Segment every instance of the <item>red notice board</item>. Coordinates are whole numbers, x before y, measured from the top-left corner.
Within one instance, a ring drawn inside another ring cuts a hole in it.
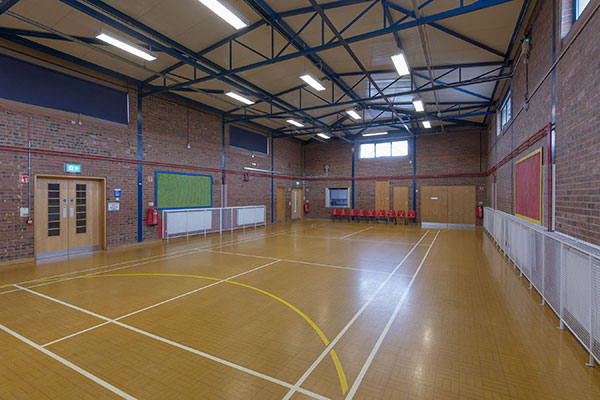
[[[516,161],[515,168],[514,190],[515,212],[516,216],[541,225],[542,215],[542,148],[539,148],[526,156]]]

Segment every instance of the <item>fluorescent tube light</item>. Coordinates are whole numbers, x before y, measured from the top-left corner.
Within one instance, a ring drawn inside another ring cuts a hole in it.
[[[319,91],[323,91],[327,89],[325,87],[319,81],[308,74],[303,75],[299,77],[316,90]]]
[[[405,57],[404,53],[400,53],[391,57],[397,71],[400,76],[408,75],[410,72],[410,70]]]
[[[424,128],[428,128],[427,129],[431,128],[431,124],[430,121],[423,121],[423,124]]]
[[[316,135],[324,139],[328,139],[331,137],[323,133],[319,133]]]
[[[293,125],[298,127],[302,127],[304,126],[303,124],[292,119],[288,119],[287,122]]]
[[[422,100],[416,99],[412,101],[415,109],[415,111],[419,112],[423,112],[424,110],[424,105]]]
[[[221,18],[238,30],[248,26],[248,22],[244,20],[238,15],[237,11],[230,6],[225,1],[213,0],[198,0]]]
[[[387,132],[379,132],[375,133],[364,133],[361,135],[366,137],[369,136],[373,136],[386,135],[389,133]]]
[[[228,96],[232,98],[248,105],[254,104],[255,102],[235,92],[230,92],[224,93]]]
[[[152,61],[156,59],[154,55],[148,51],[137,45],[119,37],[113,34],[102,30],[96,36],[96,38],[107,43],[127,52],[134,55],[139,57],[147,61]]]
[[[361,118],[361,117],[355,110],[351,109],[347,110],[346,109],[346,113],[351,117],[356,120],[360,120]]]

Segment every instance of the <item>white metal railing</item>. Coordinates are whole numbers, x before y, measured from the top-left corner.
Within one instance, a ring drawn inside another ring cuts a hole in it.
[[[530,288],[534,287],[542,297],[542,305],[547,303],[560,319],[560,329],[567,327],[590,353],[589,365],[593,365],[595,360],[600,363],[600,249],[557,232],[549,232],[544,228],[509,214],[486,207],[484,213],[484,227],[504,253],[530,282]]]
[[[166,210],[162,210],[162,238],[166,239],[178,237],[186,237],[210,233],[229,231],[251,227],[261,226],[266,224],[266,206],[244,206],[238,207],[188,209]]]

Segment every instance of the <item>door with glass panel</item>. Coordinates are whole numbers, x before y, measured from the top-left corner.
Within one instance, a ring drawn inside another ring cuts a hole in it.
[[[34,223],[35,225],[35,250],[37,258],[58,256],[96,250],[101,247],[101,213],[103,209],[101,187],[101,181],[93,180],[81,180],[49,179],[41,178],[36,180]]]

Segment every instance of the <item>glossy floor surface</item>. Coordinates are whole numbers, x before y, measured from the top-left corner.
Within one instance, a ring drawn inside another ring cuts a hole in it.
[[[600,369],[586,367],[587,354],[569,332],[557,330],[557,318],[518,275],[482,231],[437,231],[410,227],[308,220],[225,234],[128,247],[62,260],[0,267],[0,399],[44,398],[65,399],[137,398],[142,399],[294,399],[600,399]]]

